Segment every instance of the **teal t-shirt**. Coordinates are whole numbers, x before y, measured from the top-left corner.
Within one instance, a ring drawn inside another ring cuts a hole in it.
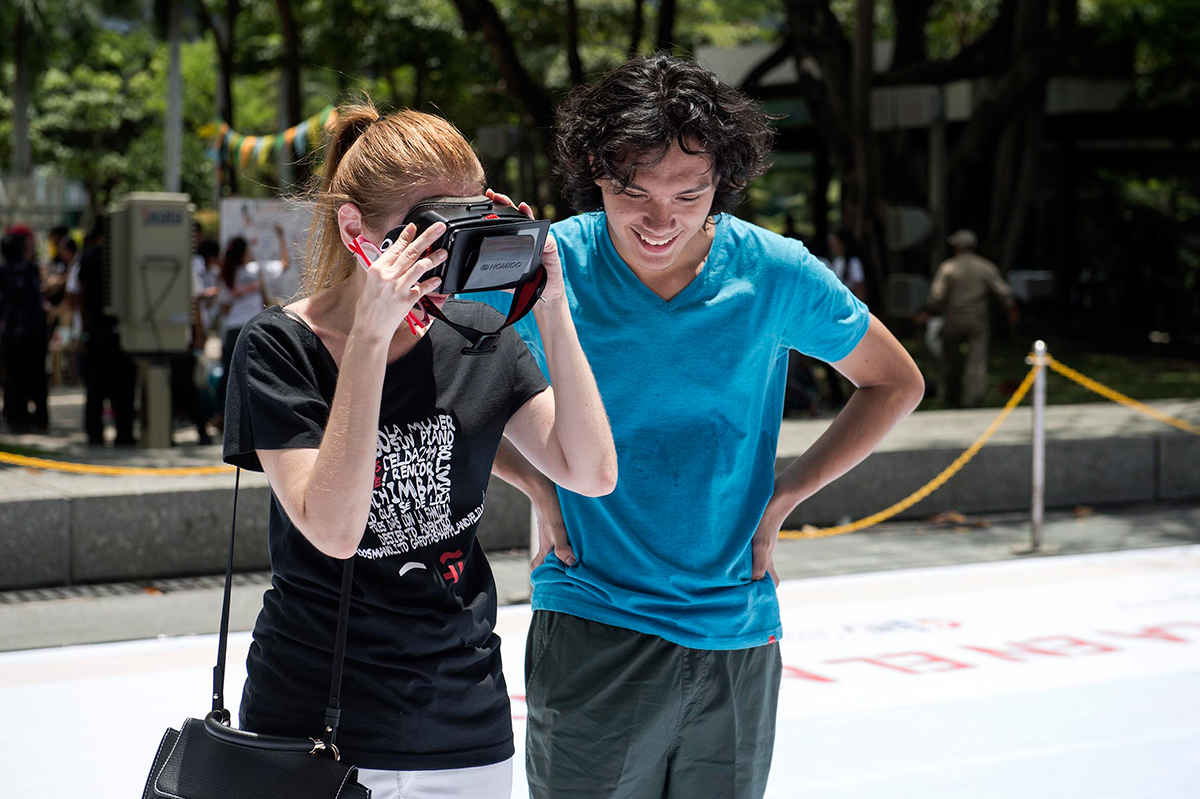
[[[751,540],[772,493],[789,347],[831,363],[853,351],[869,327],[869,311],[805,246],[729,215],[717,216],[714,242],[703,271],[675,297],[666,302],[639,281],[614,249],[602,211],[576,216],[552,226],[560,250],[570,310],[610,419],[619,463],[618,485],[610,495],[590,499],[559,488],[560,503],[577,564],[569,568],[551,554],[533,574],[533,608],[564,613],[660,637],[684,647],[703,649],[736,649],[762,645],[782,635],[777,597],[771,579],[753,581]],[[544,372],[547,364],[532,313],[516,326]],[[510,294],[471,295],[508,311]]]

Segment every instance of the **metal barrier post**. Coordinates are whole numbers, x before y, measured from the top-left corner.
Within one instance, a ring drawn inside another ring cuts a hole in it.
[[[1033,423],[1031,479],[1032,486],[1031,499],[1031,540],[1029,546],[1017,545],[1012,548],[1012,552],[1017,555],[1034,554],[1055,554],[1060,550],[1043,544],[1043,532],[1045,493],[1045,415],[1046,393],[1046,362],[1047,348],[1043,341],[1039,340],[1034,343],[1032,358],[1027,358],[1027,363],[1040,367],[1035,377],[1032,391]]]

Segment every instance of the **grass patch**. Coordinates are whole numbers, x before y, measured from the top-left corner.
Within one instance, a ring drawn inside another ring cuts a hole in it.
[[[39,447],[18,445],[4,442],[0,442],[0,453],[31,457],[51,459],[62,456],[66,453],[64,450]]]
[[[1082,351],[1048,342],[1049,351],[1056,359],[1095,380],[1135,399],[1145,401],[1181,398],[1200,398],[1200,362],[1177,358],[1112,354]],[[983,407],[999,407],[1004,404],[1028,372],[1029,366],[1024,362],[1030,347],[1004,341],[993,341],[989,353],[988,389],[983,400]],[[921,410],[945,409],[943,398],[944,366],[914,338],[906,338],[901,341],[926,376],[935,379],[940,393],[922,403]],[[1110,401],[1051,371],[1047,379],[1047,403],[1052,405]]]

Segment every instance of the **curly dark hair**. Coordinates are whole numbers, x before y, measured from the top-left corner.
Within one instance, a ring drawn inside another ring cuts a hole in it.
[[[566,197],[578,212],[602,208],[602,195],[596,179],[611,178],[620,192],[633,181],[637,168],[657,164],[676,140],[687,154],[707,154],[712,162],[717,186],[710,214],[732,211],[749,181],[766,171],[765,159],[775,138],[767,114],[753,101],[695,62],[663,52],[631,59],[601,77],[594,85],[580,85],[569,94],[558,110],[556,134],[552,157]]]

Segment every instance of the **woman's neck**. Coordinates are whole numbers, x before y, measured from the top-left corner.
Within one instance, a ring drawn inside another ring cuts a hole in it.
[[[365,273],[357,269],[351,277],[288,306],[302,317],[320,338],[339,365],[347,341],[353,329],[357,302],[365,284]],[[428,325],[417,329],[415,336],[406,322],[402,322],[393,335],[388,348],[388,363],[398,359],[412,350],[428,330]],[[412,313],[419,319],[425,320],[425,312],[418,308]]]

